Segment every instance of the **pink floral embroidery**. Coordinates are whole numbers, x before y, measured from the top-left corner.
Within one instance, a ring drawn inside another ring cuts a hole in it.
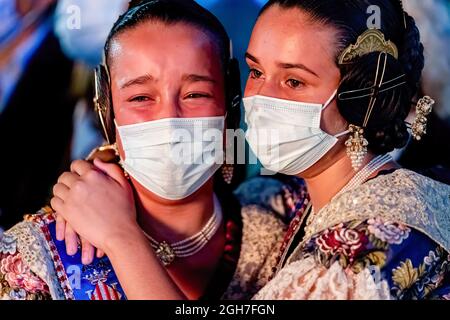
[[[381,240],[390,244],[401,244],[404,240],[408,238],[410,233],[410,229],[406,226],[398,223],[388,222],[384,222],[381,218],[376,218],[368,220],[368,231],[376,237]]]
[[[368,241],[367,238],[363,232],[359,232],[351,229],[344,228],[342,224],[335,228],[326,230],[321,236],[316,239],[316,243],[321,251],[327,254],[331,255],[342,254],[348,258],[352,259],[360,252],[364,249]]]
[[[31,273],[31,271],[28,267],[23,261],[20,253],[13,255],[8,255],[3,259],[1,261],[0,268],[0,272],[4,274],[5,279],[8,283],[11,288],[22,288],[31,293],[44,292],[48,292],[49,290],[46,284],[39,278]]]

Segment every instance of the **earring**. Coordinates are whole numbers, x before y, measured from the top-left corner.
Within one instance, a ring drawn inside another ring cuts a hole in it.
[[[230,164],[224,164],[221,169],[223,178],[224,180],[227,184],[231,184],[233,178],[234,170],[234,166]]]
[[[426,134],[427,126],[427,117],[432,111],[433,106],[435,102],[430,96],[425,96],[419,100],[416,107],[416,117],[412,125],[411,124],[412,134],[413,138],[418,141],[421,140],[422,136]]]
[[[350,136],[346,142],[344,143],[347,148],[347,154],[351,160],[353,169],[356,171],[360,168],[365,157],[367,152],[368,141],[364,137],[364,129],[355,125],[350,125],[349,128]]]

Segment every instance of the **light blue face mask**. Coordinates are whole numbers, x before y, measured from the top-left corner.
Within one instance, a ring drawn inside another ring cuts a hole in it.
[[[286,100],[257,95],[243,99],[245,110],[245,118],[248,128],[246,134],[246,138],[251,148],[266,169],[288,175],[296,175],[305,171],[319,161],[338,142],[338,138],[349,133],[347,131],[334,135],[329,134],[321,129],[320,125],[323,112],[336,97],[337,89],[324,104],[310,103]]]
[[[129,0],[60,0],[56,9],[55,22],[55,32],[59,38],[63,51],[72,59],[81,61],[90,66],[96,66],[101,62],[104,45],[110,30],[115,22],[122,13],[126,11]]]

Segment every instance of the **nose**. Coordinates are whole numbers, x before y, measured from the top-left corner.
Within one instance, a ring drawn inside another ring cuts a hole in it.
[[[271,97],[277,97],[279,94],[276,84],[272,79],[268,79],[266,78],[265,80],[257,83],[252,86],[247,86],[245,92],[245,96],[247,97],[255,95],[259,95]]]
[[[182,109],[180,103],[179,95],[177,94],[170,94],[162,98],[161,103],[161,118],[178,118],[182,117]]]
[[[258,94],[259,95],[271,97],[275,97],[280,94],[279,93],[277,89],[277,87],[274,81],[268,81],[267,79],[259,86],[258,91],[257,95]]]

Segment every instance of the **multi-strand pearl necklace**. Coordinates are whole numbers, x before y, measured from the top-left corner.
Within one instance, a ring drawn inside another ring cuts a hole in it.
[[[372,175],[382,167],[393,160],[392,155],[388,154],[378,156],[373,159],[356,174],[341,190],[335,197],[345,192],[355,188],[361,185]]]
[[[394,159],[389,155],[381,155],[374,158],[355,175],[333,198],[330,202],[340,195],[363,184],[367,179],[386,164]],[[301,242],[298,247],[299,247],[312,236],[312,231],[310,227],[313,222],[320,224],[323,222],[322,218],[317,216],[314,211],[310,202],[303,212],[305,214],[310,208],[310,212],[306,218],[305,229],[304,227],[305,234]],[[284,251],[281,255],[277,266],[275,272],[276,275],[283,266],[290,247],[297,233],[301,230],[300,226],[304,219],[300,219],[297,223],[285,247]]]
[[[332,201],[340,195],[363,184],[366,180],[381,168],[385,165],[393,160],[392,156],[389,153],[384,155],[380,155],[371,160],[370,162],[359,171],[333,198]],[[306,227],[309,227],[315,219],[316,215],[314,212],[311,212],[308,218],[306,223]],[[319,218],[317,223],[321,223],[320,218]]]
[[[159,242],[143,231],[145,236],[149,239],[151,245],[155,251],[158,257],[164,266],[168,266],[177,258],[185,258],[194,255],[204,248],[218,230],[222,222],[223,217],[221,207],[218,199],[214,195],[214,210],[213,214],[205,226],[199,232],[188,238],[171,244],[165,241]]]

